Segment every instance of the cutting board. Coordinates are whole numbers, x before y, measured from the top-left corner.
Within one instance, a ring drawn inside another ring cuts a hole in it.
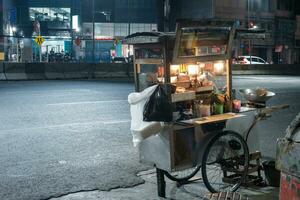
[[[217,122],[224,121],[231,119],[238,118],[246,116],[244,115],[233,113],[224,113],[226,114],[214,115],[206,117],[199,118],[190,120],[188,121],[191,122],[191,120],[193,124],[201,125],[202,124]]]

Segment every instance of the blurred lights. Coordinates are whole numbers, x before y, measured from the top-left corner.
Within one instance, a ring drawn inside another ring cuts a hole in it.
[[[172,76],[179,74],[180,69],[180,65],[171,65],[170,67],[170,71],[171,75],[174,75]]]
[[[180,66],[181,65],[171,65],[170,68],[171,66],[171,70],[179,70]]]
[[[79,16],[78,15],[74,15],[73,17],[72,15],[72,29],[76,31],[77,32],[81,31],[80,30],[79,23]]]
[[[199,63],[199,65],[201,69],[205,68],[205,63]]]
[[[188,65],[188,74],[191,75],[198,75],[199,73],[199,65]]]
[[[177,81],[177,77],[172,76],[170,81],[172,82],[170,83],[176,83]]]
[[[224,72],[224,62],[217,62],[215,63],[214,64],[214,72],[217,74],[223,74]]]

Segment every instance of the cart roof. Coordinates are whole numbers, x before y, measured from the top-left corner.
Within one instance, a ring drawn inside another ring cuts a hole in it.
[[[244,39],[263,39],[270,38],[270,34],[265,32],[267,31],[263,29],[236,29],[236,33],[235,38]]]
[[[165,38],[174,39],[175,37],[175,33],[173,32],[165,32],[167,33],[159,32],[137,32],[139,33],[135,33],[128,36],[123,40],[124,43],[133,45],[138,44],[143,44],[160,43]]]

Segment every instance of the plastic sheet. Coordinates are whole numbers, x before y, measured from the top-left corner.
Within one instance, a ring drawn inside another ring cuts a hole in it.
[[[172,105],[169,101],[168,96],[164,88],[164,85],[159,84],[155,90],[150,97],[147,103],[145,104],[143,116],[143,120],[148,122],[153,121],[164,122],[168,122],[172,121]]]

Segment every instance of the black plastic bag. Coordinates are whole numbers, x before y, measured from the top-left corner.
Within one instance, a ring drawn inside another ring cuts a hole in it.
[[[148,122],[152,121],[163,122],[171,122],[172,120],[172,104],[169,100],[168,93],[167,95],[166,88],[163,84],[159,84],[158,86],[144,106],[143,119],[143,120]]]

